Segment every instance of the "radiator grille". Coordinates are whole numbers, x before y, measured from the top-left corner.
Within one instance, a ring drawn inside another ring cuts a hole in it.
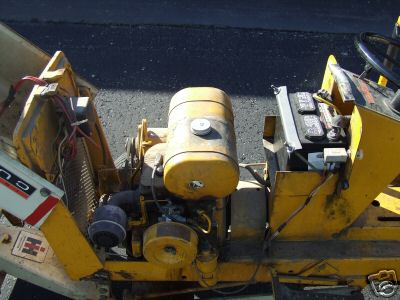
[[[93,174],[86,145],[83,139],[79,138],[77,141],[77,155],[74,160],[66,162],[64,166],[63,174],[66,196],[65,202],[76,221],[82,233],[86,234],[90,214],[98,205],[93,177]]]

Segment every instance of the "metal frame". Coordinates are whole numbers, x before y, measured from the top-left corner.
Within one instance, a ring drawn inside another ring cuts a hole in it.
[[[351,142],[350,153],[344,176],[350,187],[343,190],[337,174],[323,187],[306,208],[293,218],[276,240],[270,244],[266,255],[262,250],[263,239],[231,240],[229,258],[219,263],[216,272],[217,282],[239,282],[244,284],[255,281],[259,282],[290,283],[316,285],[337,285],[345,283],[351,286],[364,286],[368,275],[383,269],[393,269],[400,275],[399,226],[374,226],[358,227],[353,224],[361,216],[373,219],[376,215],[366,213],[375,197],[387,199],[383,194],[379,195],[398,174],[400,141],[400,122],[354,103],[340,103],[340,93],[328,66],[337,60],[330,56],[322,85],[332,94],[335,104],[340,110],[353,112],[350,127]],[[23,231],[40,233],[32,229],[0,225],[0,234],[7,237],[0,245],[0,264],[5,271],[22,279],[75,299],[95,299],[109,296],[108,282],[113,281],[201,281],[196,265],[189,265],[179,269],[169,269],[144,261],[105,261],[78,228],[72,214],[59,200],[42,222],[37,224],[51,246],[43,262],[37,262],[12,255],[12,251],[19,234]],[[273,232],[279,227],[321,181],[321,175],[313,172],[277,172],[273,191],[269,198],[267,219]],[[33,122],[34,112],[42,106],[36,106],[42,91],[39,87],[35,87],[24,110],[25,119],[21,119],[14,135],[14,140],[20,160],[30,167],[37,167],[50,180],[51,165],[45,148],[25,131],[34,127],[38,129],[30,133],[36,137],[52,119],[47,115],[49,111],[44,111],[41,122]],[[105,148],[104,158],[97,149],[88,146],[100,194],[116,190],[119,179],[106,144],[104,135],[101,130],[94,139]],[[74,74],[62,52],[57,52],[40,76],[52,82],[61,82],[72,96],[79,92],[73,80]],[[101,173],[105,170],[111,170],[110,175],[102,178]],[[243,193],[243,202],[252,193]],[[39,157],[33,149],[41,152]]]
[[[92,281],[73,281],[65,271],[63,266],[51,248],[47,252],[45,260],[41,263],[13,255],[12,251],[19,234],[22,231],[30,232],[42,236],[41,232],[32,228],[24,228],[7,225],[3,221],[0,224],[0,236],[8,237],[0,243],[0,265],[3,271],[16,277],[31,283],[73,299],[99,299],[101,295],[98,284]]]

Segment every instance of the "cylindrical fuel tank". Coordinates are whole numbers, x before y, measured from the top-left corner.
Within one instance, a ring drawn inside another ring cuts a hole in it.
[[[169,112],[167,147],[164,159],[164,185],[172,193],[184,199],[191,200],[199,200],[205,198],[222,198],[234,192],[239,180],[239,171],[237,159],[236,142],[234,127],[234,118],[230,99],[223,91],[210,87],[196,87],[184,89],[175,94],[171,100]]]

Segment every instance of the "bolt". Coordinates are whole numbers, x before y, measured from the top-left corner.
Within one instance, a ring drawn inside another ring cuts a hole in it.
[[[43,188],[40,190],[40,194],[44,197],[48,197],[51,193],[50,190],[47,189],[47,188]]]
[[[161,165],[157,167],[156,170],[156,174],[158,177],[162,177],[164,172],[164,167]]]
[[[203,188],[204,186],[203,182],[196,180],[194,180],[189,183],[189,188],[192,189],[196,190],[199,189]]]
[[[286,148],[288,153],[290,153],[294,152],[295,148],[292,146],[286,141],[285,140],[284,145]]]
[[[317,93],[318,96],[322,97],[322,98],[331,102],[332,102],[332,99],[330,94],[327,90],[323,89],[320,89]]]
[[[1,243],[6,244],[10,242],[11,240],[11,235],[10,235],[6,233],[7,234],[3,234],[1,238]]]
[[[275,95],[278,95],[280,92],[280,88],[277,87],[273,85],[271,85],[271,89],[272,88]]]
[[[341,181],[341,186],[343,190],[347,190],[349,188],[349,184],[348,180],[345,180]]]
[[[176,251],[177,252],[175,247],[171,246],[166,246],[164,249],[165,252],[173,255],[176,255]]]
[[[362,160],[364,155],[363,150],[362,149],[358,149],[356,153],[356,158],[360,160]]]
[[[332,129],[328,131],[327,136],[330,141],[337,141],[340,137],[340,128],[337,128],[336,127],[332,128]]]

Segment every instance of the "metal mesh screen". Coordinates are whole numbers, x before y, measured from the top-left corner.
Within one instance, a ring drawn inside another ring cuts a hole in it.
[[[81,231],[86,234],[90,212],[98,205],[96,197],[95,187],[93,179],[93,174],[85,142],[81,137],[77,141],[77,155],[75,159],[65,163],[63,173],[66,196],[65,202],[78,224]]]

